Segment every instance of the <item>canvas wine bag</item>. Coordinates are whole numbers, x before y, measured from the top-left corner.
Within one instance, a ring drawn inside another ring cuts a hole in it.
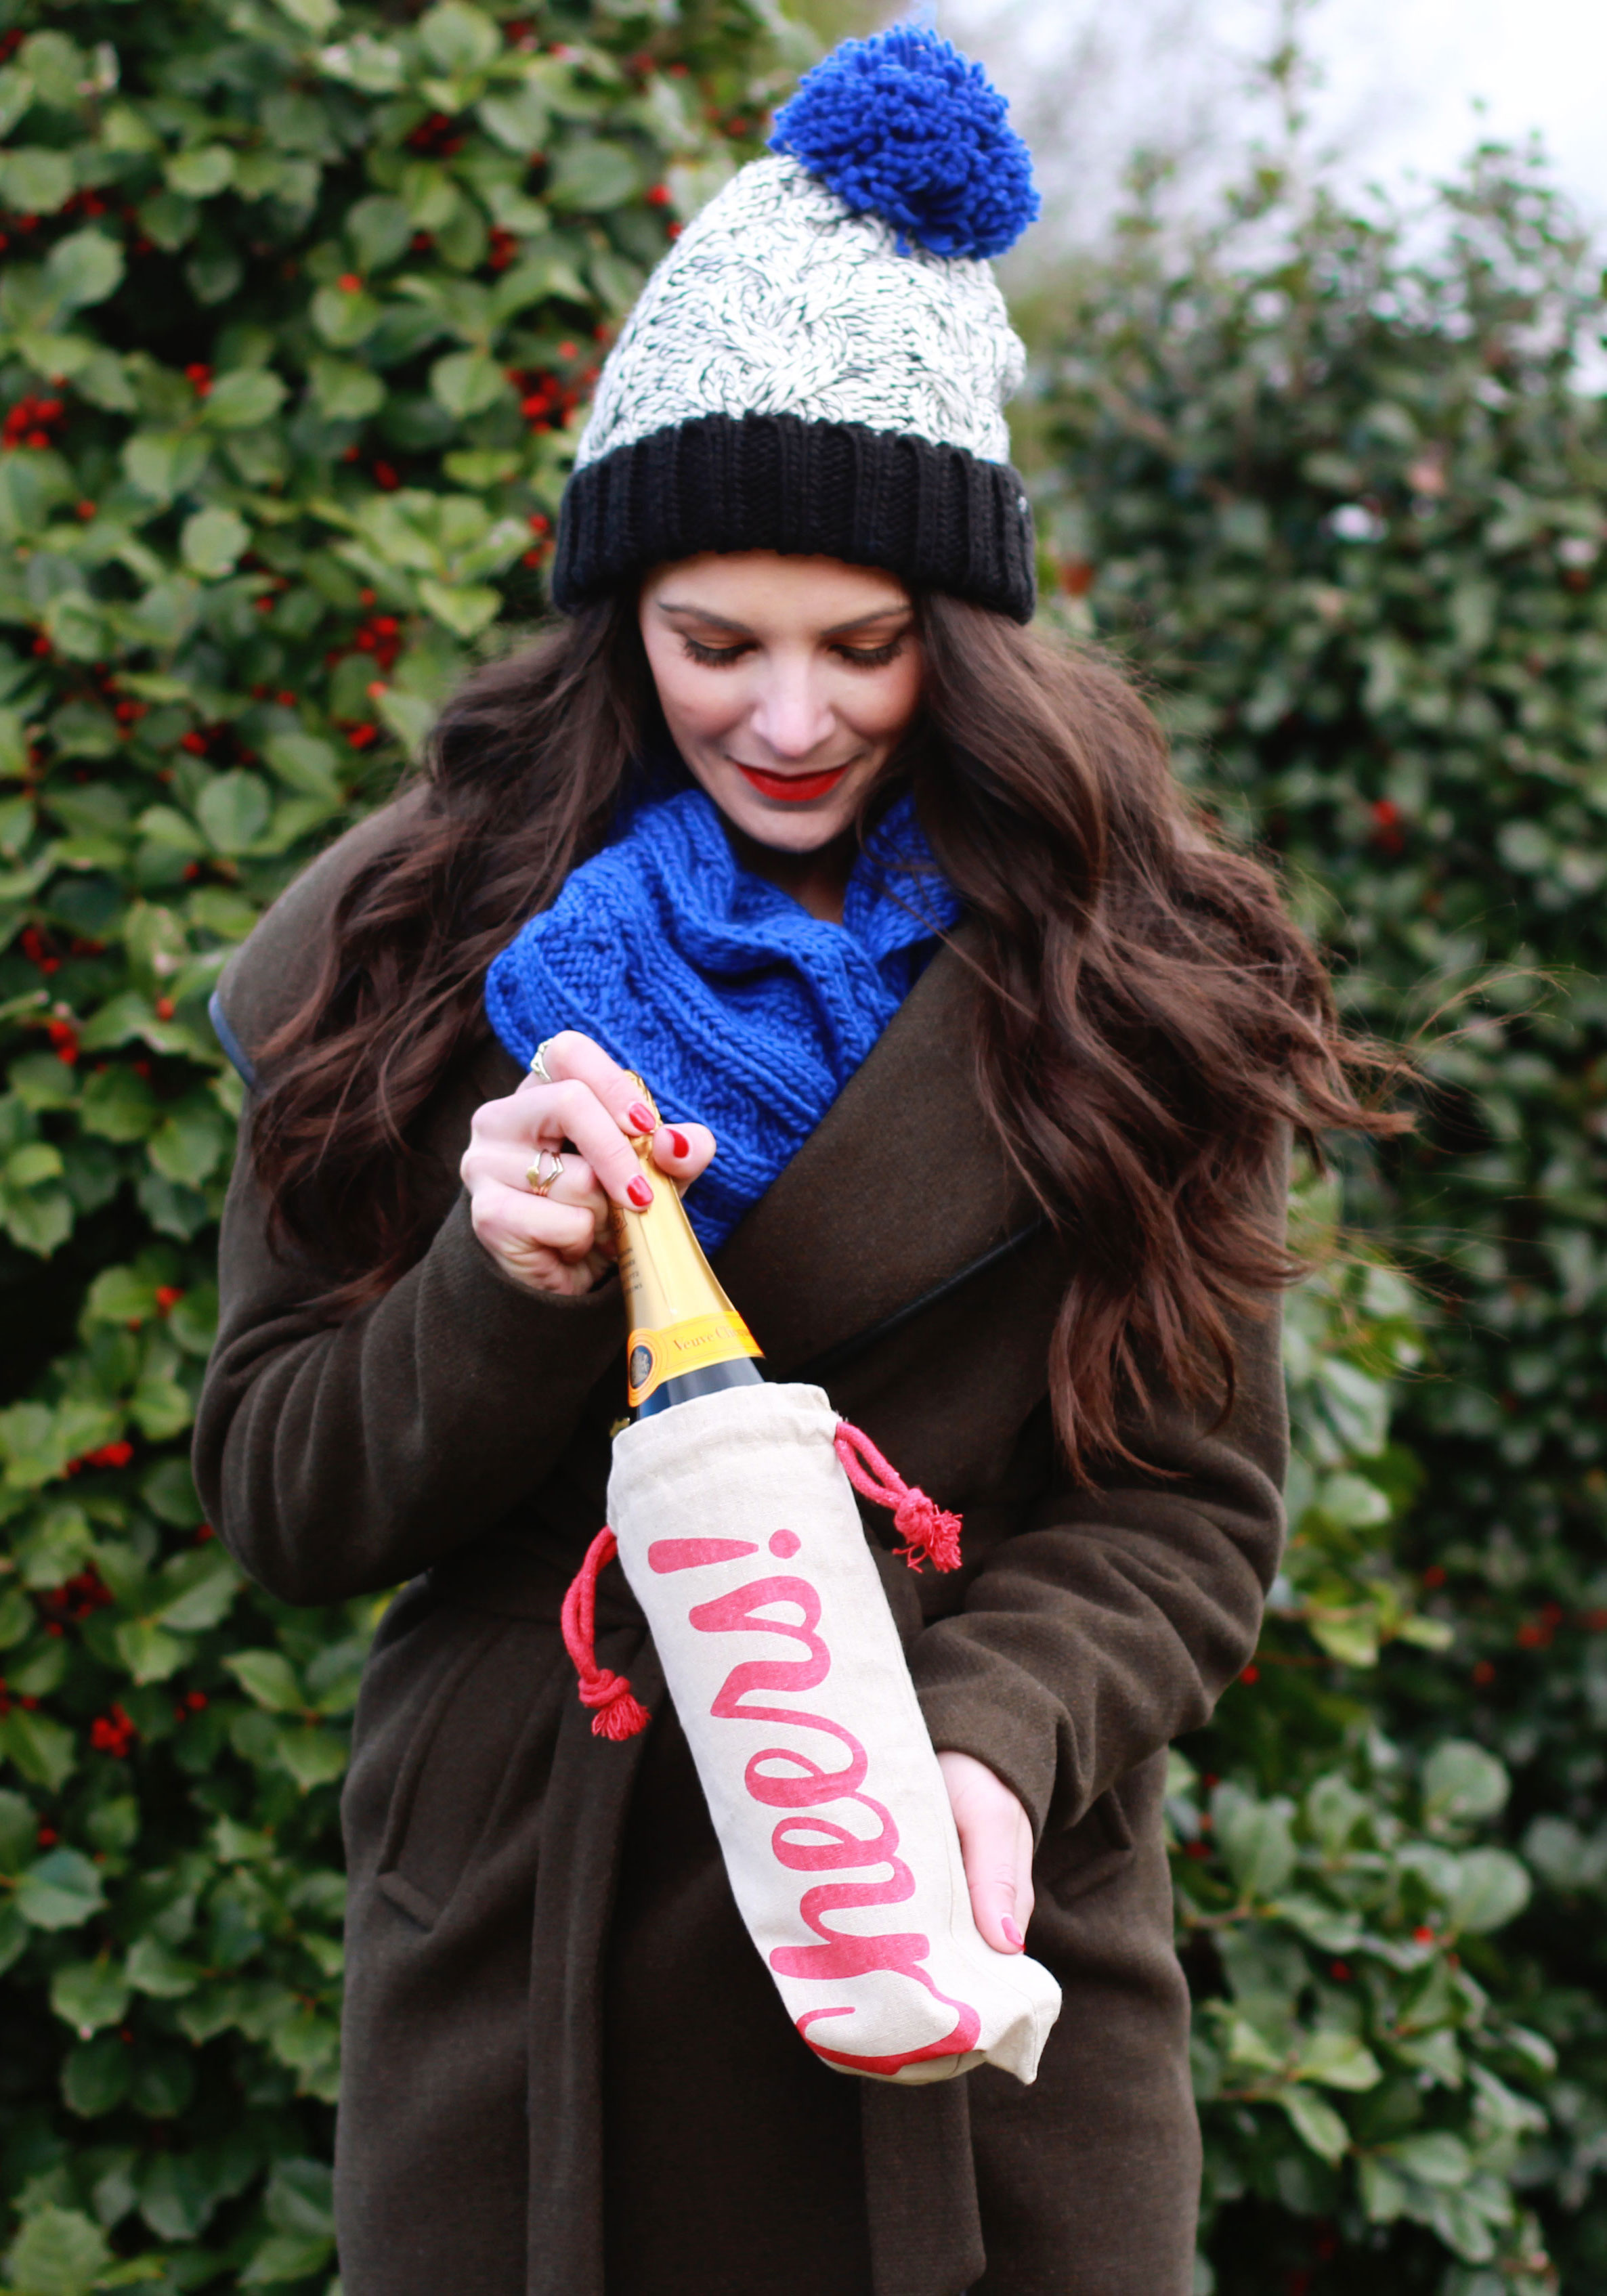
[[[726,1389],[638,1421],[617,1438],[609,1491],[610,1518],[627,1579],[647,1618],[677,1716],[690,1744],[741,1914],[802,2038],[828,2065],[873,2078],[926,2083],[988,2062],[1030,2083],[1061,2001],[1054,1979],[1029,1957],[994,1953],[976,1931],[951,1807],[844,1465],[871,1488],[826,1394],[812,1386],[775,1384]],[[628,1697],[628,1685],[594,1676],[588,1703]]]

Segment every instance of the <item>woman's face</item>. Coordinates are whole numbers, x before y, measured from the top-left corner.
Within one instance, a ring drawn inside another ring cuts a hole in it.
[[[810,853],[841,836],[911,721],[919,699],[922,668],[910,594],[895,576],[831,559],[757,553],[702,555],[655,569],[643,586],[639,611],[644,641],[669,732],[687,767],[731,823],[761,845],[794,854]]]

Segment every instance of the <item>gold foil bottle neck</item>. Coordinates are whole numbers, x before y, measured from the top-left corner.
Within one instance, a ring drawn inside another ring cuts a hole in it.
[[[760,1350],[717,1279],[693,1232],[674,1181],[652,1162],[652,1134],[629,1136],[640,1166],[654,1193],[647,1208],[615,1205],[611,1214],[627,1314],[627,1402],[634,1412],[667,1381],[724,1363],[758,1357]],[[633,1076],[644,1101],[658,1113],[651,1093],[643,1079]]]

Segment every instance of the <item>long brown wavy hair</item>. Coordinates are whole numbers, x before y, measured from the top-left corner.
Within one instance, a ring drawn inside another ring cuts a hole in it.
[[[890,773],[910,784],[935,857],[972,919],[982,1006],[973,1049],[978,1090],[1005,1151],[1069,1251],[1070,1278],[1053,1337],[1048,1380],[1057,1434],[1074,1472],[1125,1448],[1117,1431],[1124,1405],[1153,1376],[1226,1411],[1234,1393],[1233,1324],[1299,1275],[1270,1213],[1268,1180],[1290,1134],[1316,1152],[1325,1130],[1396,1131],[1406,1121],[1365,1103],[1357,1090],[1380,1057],[1341,1029],[1322,960],[1287,917],[1269,870],[1226,843],[1173,778],[1161,731],[1141,697],[1112,664],[952,597],[931,593],[914,602],[924,668],[920,714]],[[269,1081],[255,1118],[252,1151],[280,1234],[332,1272],[331,1314],[346,1314],[387,1288],[426,1249],[439,1196],[424,1186],[424,1113],[448,1066],[488,1033],[481,994],[489,962],[602,843],[638,761],[668,743],[631,595],[619,595],[471,676],[442,714],[406,836],[371,858],[342,892],[318,983],[261,1052]]]

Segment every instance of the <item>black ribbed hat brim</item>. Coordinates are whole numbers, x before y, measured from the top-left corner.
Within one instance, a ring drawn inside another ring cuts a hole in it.
[[[1036,597],[1033,522],[1024,488],[1013,467],[985,462],[957,447],[857,425],[809,422],[791,414],[714,415],[661,430],[615,450],[572,475],[563,497],[553,579],[553,602],[566,612],[598,600],[655,564],[711,552],[757,550],[825,556],[886,569],[914,587],[940,590],[1027,622]]]

